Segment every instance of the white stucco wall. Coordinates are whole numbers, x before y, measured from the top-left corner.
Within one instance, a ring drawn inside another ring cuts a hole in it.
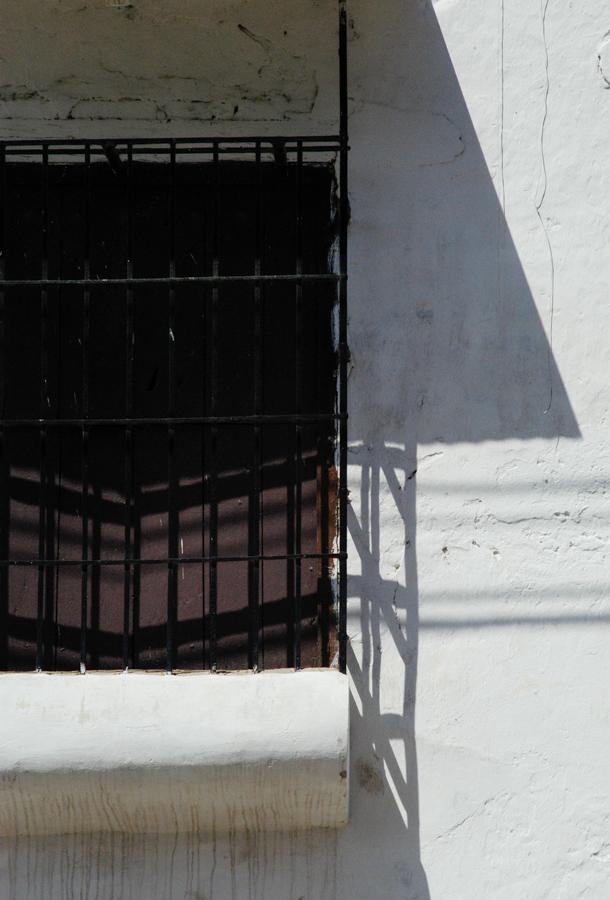
[[[605,900],[610,894],[610,784],[608,526],[610,319],[610,168],[607,163],[610,128],[610,13],[604,0],[570,3],[563,0],[350,0],[351,210],[350,261],[351,553],[349,673],[353,682],[351,824],[341,833],[73,837],[2,841],[0,884],[6,898],[334,900]],[[326,127],[333,105],[324,24],[336,12],[332,0],[238,0],[210,5],[140,0],[125,5],[97,0],[5,1],[2,14],[4,134],[208,133],[195,101],[211,97],[220,129],[276,128],[302,130]]]

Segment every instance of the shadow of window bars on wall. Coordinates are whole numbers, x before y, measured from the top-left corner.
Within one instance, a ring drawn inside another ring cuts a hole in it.
[[[5,142],[0,145],[1,222],[0,591],[0,667],[11,670],[108,668],[227,669],[345,665],[346,455],[346,210],[345,21],[342,16],[342,110],[340,134],[319,137],[176,140]],[[339,157],[339,197],[334,161]]]

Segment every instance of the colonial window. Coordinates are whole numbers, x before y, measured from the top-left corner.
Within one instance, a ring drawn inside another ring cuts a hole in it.
[[[346,672],[347,448],[347,23],[344,2],[339,3],[340,118],[337,133],[240,137],[0,140],[0,671],[0,699],[6,743],[0,774],[4,789],[0,836],[179,830],[209,832],[338,827],[348,818],[349,692]],[[307,668],[318,671],[216,677],[208,671]],[[170,679],[136,669],[187,673]],[[110,677],[96,669],[127,671]]]
[[[10,669],[147,668],[247,668],[328,665],[334,652],[333,580],[336,570],[337,338],[334,311],[337,298],[337,214],[334,167],[321,161],[341,149],[335,138],[252,140],[9,143],[3,149],[3,501],[1,511],[3,578],[2,663]]]

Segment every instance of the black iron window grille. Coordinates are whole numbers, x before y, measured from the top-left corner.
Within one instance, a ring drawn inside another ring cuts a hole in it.
[[[0,667],[6,669],[168,668],[253,668],[331,664],[336,645],[340,670],[346,666],[347,454],[347,100],[345,10],[340,11],[340,129],[332,135],[153,140],[0,142]]]

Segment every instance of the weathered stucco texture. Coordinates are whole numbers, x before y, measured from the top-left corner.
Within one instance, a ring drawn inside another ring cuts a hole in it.
[[[7,0],[2,13],[2,70],[0,92],[4,133],[59,135],[133,135],[138,128],[145,136],[172,133],[176,136],[202,133],[202,127],[220,128],[224,135],[243,122],[307,121],[312,112],[329,120],[332,114],[331,76],[335,59],[333,36],[328,30],[330,0],[292,0],[289,4],[256,0],[181,0],[175,4],[156,0],[22,0]]]
[[[167,677],[164,672],[4,673],[0,680],[0,706],[4,723],[0,738],[0,838],[93,833],[142,834],[277,831],[343,827],[348,819],[349,683],[346,675],[329,669],[229,673],[189,672]]]
[[[571,3],[564,0],[352,0],[350,5],[351,237],[350,258],[351,551],[349,672],[352,680],[351,821],[341,832],[37,839],[2,843],[1,893],[4,898],[332,900],[604,900],[610,895],[609,537],[610,279],[610,96],[609,9],[605,0]],[[210,103],[222,126],[251,133],[255,126],[314,131],[327,125],[332,110],[334,51],[324,29],[336,13],[332,0],[212,3],[220,27],[210,28],[198,3],[8,2],[2,12],[4,131],[11,134],[210,133],[196,102]]]

